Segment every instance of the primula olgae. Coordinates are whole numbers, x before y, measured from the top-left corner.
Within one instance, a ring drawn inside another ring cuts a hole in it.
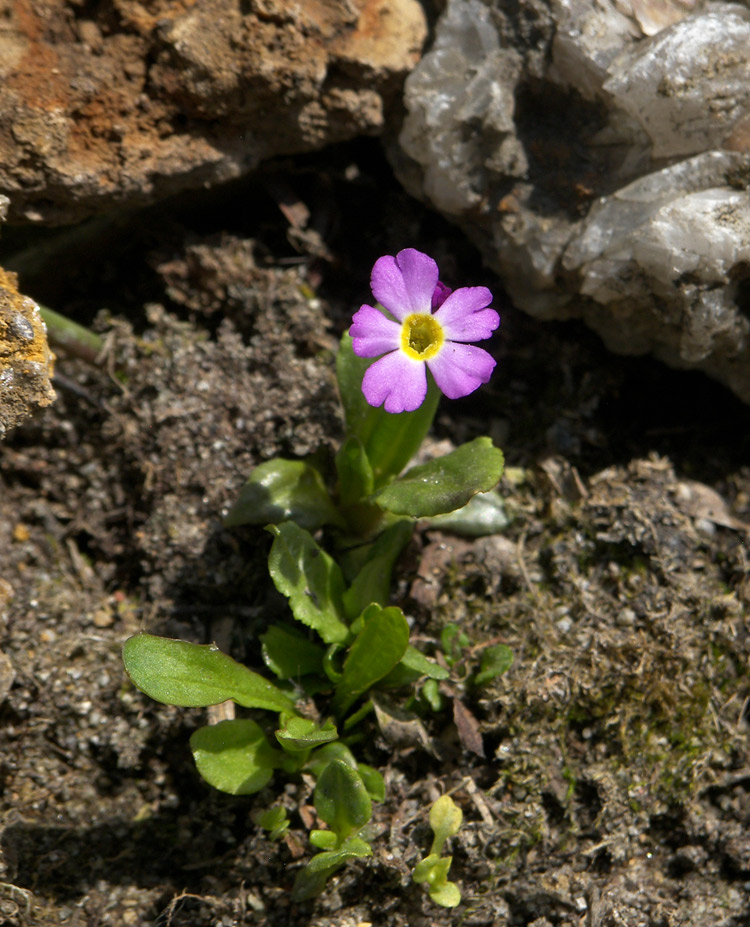
[[[395,256],[383,256],[376,261],[371,276],[371,286],[374,297],[390,316],[366,304],[355,313],[350,331],[354,353],[363,358],[380,357],[366,371],[362,384],[363,395],[371,406],[383,406],[388,413],[413,411],[420,407],[427,394],[426,366],[440,389],[449,399],[464,397],[489,380],[496,363],[487,352],[469,343],[489,338],[500,322],[499,314],[489,307],[493,294],[485,287],[465,287],[452,291],[440,282],[437,264],[431,257],[415,249],[404,249]]]
[[[209,706],[230,700],[253,712],[252,717],[232,717],[198,728],[189,739],[198,771],[209,784],[233,795],[250,795],[271,787],[274,779],[316,780],[313,798],[317,818],[329,826],[310,831],[310,843],[318,852],[297,870],[292,896],[301,902],[323,891],[329,878],[349,861],[373,856],[372,802],[385,800],[384,776],[361,760],[376,756],[367,746],[380,713],[375,711],[380,689],[423,713],[441,710],[440,684],[451,676],[452,660],[445,643],[438,659],[411,643],[411,624],[391,595],[391,574],[419,519],[443,519],[442,526],[474,536],[496,532],[508,524],[501,499],[494,490],[503,472],[503,455],[488,436],[478,436],[449,453],[408,468],[427,435],[436,410],[440,390],[451,399],[467,395],[489,379],[496,361],[470,342],[488,338],[500,323],[486,287],[450,290],[439,282],[436,262],[418,250],[408,249],[375,262],[371,290],[383,309],[362,305],[340,346],[335,365],[347,436],[334,457],[316,454],[307,460],[273,458],[256,466],[224,522],[227,528],[250,524],[266,527],[273,536],[268,563],[271,580],[290,605],[287,619],[271,623],[260,636],[264,669],[257,673],[212,646],[139,634],[126,641],[123,654],[128,675],[137,687],[161,703],[193,707]],[[451,908],[460,902],[459,888],[447,879],[451,858],[441,855],[443,843],[461,824],[461,811],[444,795],[429,816],[436,837],[430,854],[416,865],[413,878],[426,884],[433,902]],[[480,666],[455,676],[445,692],[459,692],[468,679],[478,688],[508,669],[511,654],[503,644],[485,648]],[[260,822],[279,840],[290,825],[284,801],[265,809]],[[297,792],[307,802],[307,784]],[[440,639],[452,640],[446,627]],[[349,749],[356,741],[360,757]]]

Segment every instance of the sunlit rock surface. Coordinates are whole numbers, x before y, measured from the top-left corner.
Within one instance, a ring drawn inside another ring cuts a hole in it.
[[[0,441],[8,430],[28,418],[39,408],[49,405],[56,397],[50,381],[52,375],[54,358],[49,348],[46,335],[46,328],[37,303],[18,292],[16,276],[0,268]],[[0,221],[4,217],[8,204],[7,198],[0,195]]]
[[[315,150],[332,143],[382,132],[387,109],[399,96],[404,78],[418,60],[426,33],[425,15],[418,0],[205,0],[186,2],[126,0],[91,5],[74,0],[16,0],[3,4],[0,37],[0,189],[12,198],[11,219],[52,224],[70,223],[120,204],[139,205],[176,192],[240,176],[271,156]]]
[[[460,223],[480,244],[520,307],[541,318],[582,317],[618,353],[653,353],[675,366],[702,368],[750,401],[750,11],[739,3],[703,3],[691,0],[528,0],[513,5],[497,0],[450,0],[438,24],[434,44],[406,82],[407,113],[394,161],[405,186]]]

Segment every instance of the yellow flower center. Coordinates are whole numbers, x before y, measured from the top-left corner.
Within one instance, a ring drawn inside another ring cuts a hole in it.
[[[425,361],[435,356],[441,348],[445,340],[443,329],[439,322],[431,315],[427,313],[415,313],[408,316],[403,322],[401,336],[401,346],[406,355],[414,359]]]

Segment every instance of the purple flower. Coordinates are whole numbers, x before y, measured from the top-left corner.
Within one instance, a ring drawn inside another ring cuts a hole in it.
[[[468,343],[488,338],[501,322],[498,313],[488,307],[493,297],[487,287],[465,287],[452,291],[440,282],[437,264],[432,258],[414,249],[404,249],[395,256],[383,256],[376,261],[371,276],[371,289],[376,300],[391,316],[365,304],[355,313],[350,331],[355,354],[361,357],[380,357],[366,371],[362,385],[364,396],[369,404],[376,407],[385,404],[385,410],[390,413],[417,410],[424,400],[427,392],[426,364],[442,393],[453,400],[467,395],[489,380],[496,362],[486,351]]]

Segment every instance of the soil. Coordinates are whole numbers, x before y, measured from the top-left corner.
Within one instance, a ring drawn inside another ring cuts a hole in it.
[[[55,405],[0,444],[0,698],[0,924],[12,925],[227,927],[231,925],[506,925],[510,927],[739,927],[750,924],[750,671],[748,532],[750,528],[750,410],[704,376],[670,370],[647,358],[614,358],[579,324],[539,324],[517,313],[460,234],[400,192],[375,142],[362,142],[269,165],[249,180],[66,231],[4,230],[4,265],[20,272],[23,291],[101,333],[104,347],[97,361],[58,352]],[[445,624],[456,624],[468,638],[440,711],[424,715],[437,749],[388,742],[373,725],[361,751],[387,778],[387,800],[376,808],[375,858],[345,869],[315,902],[294,904],[288,890],[309,852],[310,783],[278,781],[257,796],[236,798],[214,792],[198,778],[187,743],[205,713],[156,705],[131,687],[123,672],[119,648],[140,628],[200,642],[217,640],[236,657],[259,667],[258,632],[284,608],[268,581],[265,560],[271,538],[260,529],[225,530],[221,520],[253,465],[276,455],[299,456],[335,447],[342,433],[331,364],[337,338],[368,293],[369,270],[377,256],[415,245],[437,258],[445,283],[490,285],[504,321],[490,347],[500,363],[490,385],[465,400],[441,405],[434,437],[455,443],[489,432],[506,452],[508,468],[501,487],[511,524],[501,536],[470,541],[420,528],[399,567],[394,597],[412,619],[420,646],[433,653]],[[455,911],[437,908],[409,872],[429,848],[428,805],[445,790],[463,808],[464,826],[452,842],[453,874],[464,900]],[[509,672],[481,688],[468,678],[487,643],[506,642],[515,656]],[[293,823],[288,840],[272,843],[251,817],[281,793]]]

